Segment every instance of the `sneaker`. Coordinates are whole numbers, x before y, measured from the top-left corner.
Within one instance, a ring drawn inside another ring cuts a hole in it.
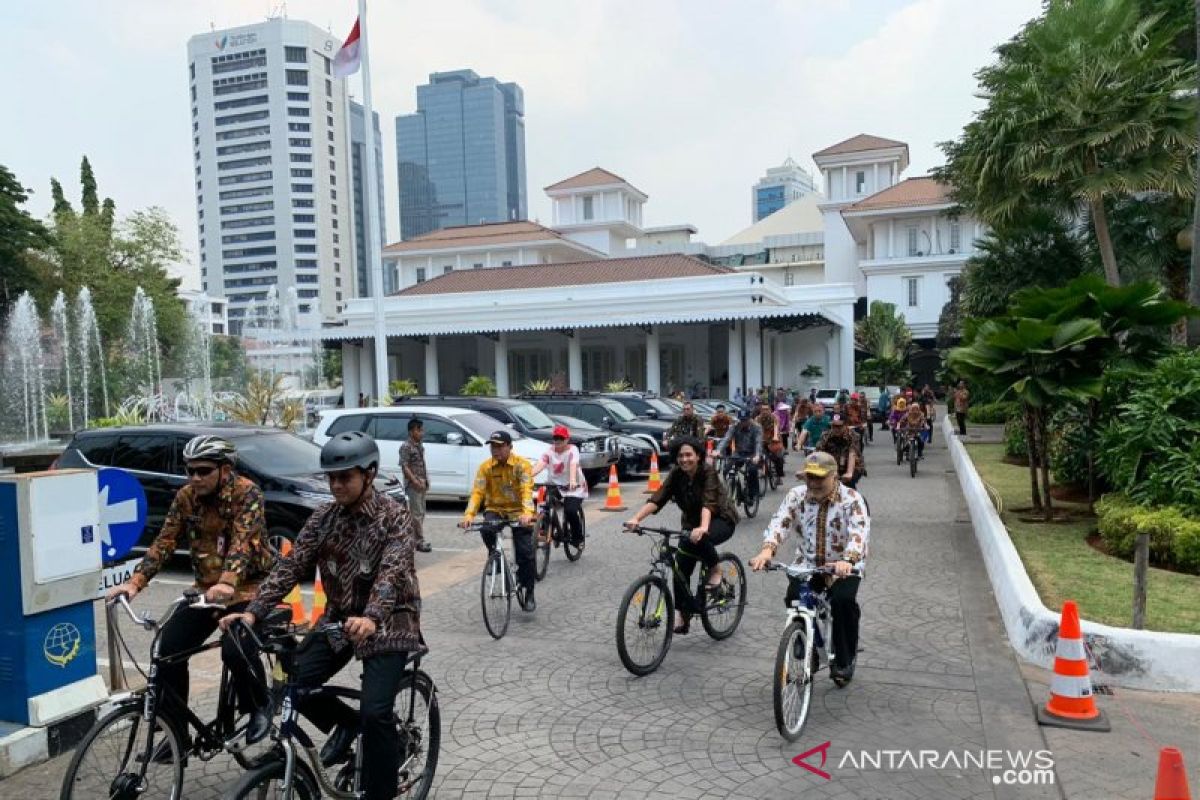
[[[427,553],[432,551],[432,546],[426,541],[422,541],[417,544],[415,549],[419,552]]]
[[[522,606],[526,612],[532,612],[536,611],[536,600],[534,594],[534,589],[531,585],[523,592],[524,600]]]

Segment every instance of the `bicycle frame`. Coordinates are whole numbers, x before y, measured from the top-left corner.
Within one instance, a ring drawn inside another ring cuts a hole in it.
[[[656,534],[660,537],[660,541],[654,545],[655,551],[648,574],[659,577],[670,586],[674,586],[671,577],[683,577],[679,571],[676,562],[676,556],[682,544],[683,538],[689,535],[691,531],[673,531],[664,529],[642,528],[640,530]],[[695,602],[695,597],[686,581],[682,581],[689,605]],[[659,607],[655,609],[655,615],[663,614],[665,600],[660,598]],[[703,580],[705,571],[699,570],[699,580]],[[671,544],[672,537],[680,540],[679,544]]]

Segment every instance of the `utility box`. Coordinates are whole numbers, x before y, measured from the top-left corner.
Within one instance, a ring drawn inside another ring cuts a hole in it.
[[[0,476],[0,720],[27,725],[43,726],[97,705],[107,697],[107,688],[97,673],[94,604],[101,579],[101,535],[97,474],[92,470],[62,470]]]

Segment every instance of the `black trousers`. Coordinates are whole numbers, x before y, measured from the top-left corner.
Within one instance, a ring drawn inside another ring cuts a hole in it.
[[[368,800],[392,800],[397,792],[401,744],[394,711],[395,703],[407,658],[407,653],[386,653],[363,659],[360,706],[357,712],[339,698],[319,695],[302,698],[297,704],[297,710],[325,733],[337,725],[363,732],[363,787]],[[292,679],[300,686],[316,688],[324,685],[354,657],[353,647],[349,645],[335,653],[324,633],[313,633],[301,645]]]
[[[676,608],[685,615],[699,613],[699,607],[688,601],[689,592],[688,588],[697,561],[702,561],[707,571],[718,563],[720,557],[716,547],[730,539],[734,532],[734,526],[724,519],[715,517],[710,522],[708,533],[697,544],[686,538],[682,539],[675,557],[674,594]],[[702,602],[702,598],[696,597],[696,602]]]
[[[584,538],[582,516],[582,508],[583,498],[577,497],[563,497],[564,515],[567,532],[572,542],[581,543]]]
[[[836,579],[828,589],[827,596],[832,611],[831,630],[831,643],[838,665],[844,667],[854,660],[858,649],[859,629],[861,611],[856,599],[861,577],[857,576],[849,576]],[[789,584],[785,598],[785,605],[789,607],[799,595],[801,581],[797,579],[789,579]],[[810,587],[816,591],[821,591],[833,576],[817,575],[810,579]]]
[[[532,527],[525,527],[514,524],[511,528],[517,571],[517,582],[528,591],[532,591],[536,580],[535,551]],[[485,525],[480,531],[482,540],[489,549],[495,545],[498,533],[505,523],[505,518],[494,512],[484,512]]]
[[[160,657],[170,656],[202,646],[217,628],[219,618],[224,615],[243,611],[249,602],[230,604],[225,610],[181,608],[168,619],[162,630],[159,647]],[[232,637],[238,634],[235,628],[235,633],[222,636],[222,661],[231,670],[231,677],[241,710],[246,713],[267,702],[265,678],[261,661],[253,649],[242,640],[243,648],[239,650]],[[158,668],[158,679],[168,691],[163,693],[162,709],[180,723],[180,733],[187,739],[188,731],[181,708],[187,708],[190,686],[189,664],[186,660],[173,663],[161,663]]]
[[[964,436],[966,435],[966,420],[967,416],[966,412],[955,412],[959,435]]]

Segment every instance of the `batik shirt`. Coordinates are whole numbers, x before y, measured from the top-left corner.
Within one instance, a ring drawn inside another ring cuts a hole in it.
[[[846,429],[842,436],[834,436],[832,429],[825,432],[817,444],[815,449],[832,455],[837,462],[839,477],[845,475],[851,453],[856,454],[854,474],[861,474],[863,463],[861,449],[861,445],[856,432]]]
[[[798,534],[796,561],[810,568],[816,568],[840,560],[856,563],[865,560],[868,550],[870,523],[862,496],[856,491],[839,483],[830,498],[822,503],[807,500],[807,486],[801,485],[790,490],[764,533],[764,543],[779,547],[792,531]]]
[[[775,438],[777,421],[773,412],[765,410],[757,416],[755,420],[761,428],[763,432],[763,441],[768,443]]]
[[[728,430],[733,424],[733,418],[726,412],[721,411],[714,414],[710,421],[710,426],[712,434],[719,438],[723,438]]]
[[[415,491],[424,491],[428,484],[423,444],[409,439],[401,444],[399,454],[399,462],[401,467],[405,472],[406,488]],[[420,480],[422,485],[422,489],[417,489],[409,478],[409,473],[414,477]]]
[[[272,557],[266,545],[266,530],[263,495],[258,486],[248,479],[231,474],[218,488],[215,494],[206,498],[197,497],[191,485],[185,485],[175,495],[158,535],[134,571],[130,581],[142,590],[174,553],[182,538],[187,542],[197,588],[205,590],[219,582],[235,588],[234,602],[242,602],[253,597],[261,580],[271,567]]]
[[[534,516],[532,467],[527,460],[511,453],[504,465],[492,458],[485,460],[478,469],[469,502],[464,517],[468,519],[473,517],[482,509],[493,512],[510,519],[526,514]]]
[[[297,538],[290,556],[281,558],[247,610],[261,620],[303,578],[317,566],[327,598],[325,620],[335,622],[358,616],[369,618],[378,626],[375,634],[354,647],[359,659],[385,653],[424,651],[420,628],[420,592],[414,562],[415,529],[407,508],[388,495],[374,492],[355,511],[331,502],[314,511]],[[334,651],[340,651],[351,643],[339,634],[329,637]]]

